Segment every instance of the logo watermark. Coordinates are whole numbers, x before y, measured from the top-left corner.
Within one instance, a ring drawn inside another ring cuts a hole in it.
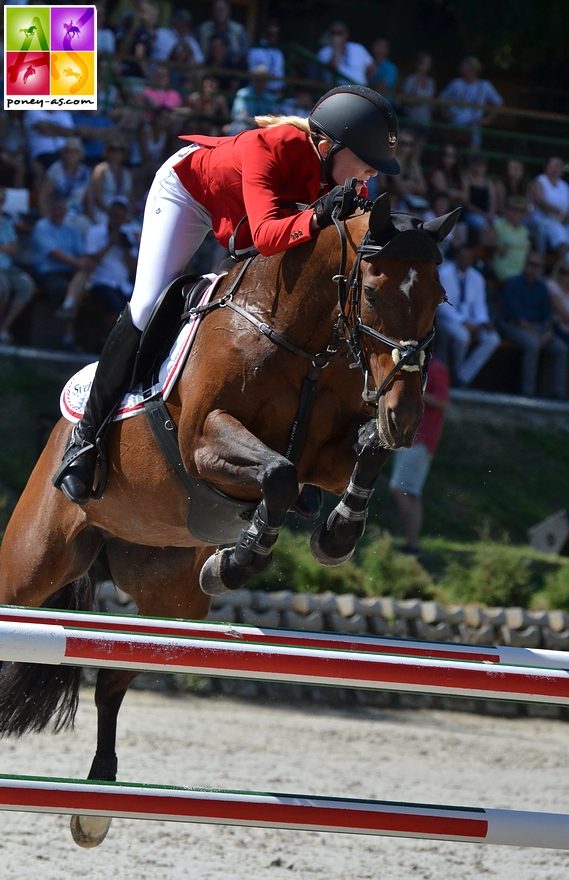
[[[97,109],[97,44],[96,6],[24,6],[4,5],[4,109]]]

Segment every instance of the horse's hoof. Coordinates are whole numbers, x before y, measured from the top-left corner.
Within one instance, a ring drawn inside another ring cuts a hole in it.
[[[320,563],[327,566],[338,566],[349,560],[354,553],[355,547],[346,555],[339,557],[329,557],[322,549],[320,543],[320,538],[325,524],[319,525],[311,535],[310,544],[310,550],[315,559]]]
[[[216,552],[208,558],[200,570],[199,582],[202,592],[209,596],[213,597],[231,591],[224,583],[221,577],[221,568],[224,555],[231,553],[231,548],[225,548]]]
[[[71,833],[74,841],[77,845],[83,848],[93,848],[101,844],[105,838],[111,825],[111,819],[99,816],[83,816],[75,815],[71,817],[70,826]]]

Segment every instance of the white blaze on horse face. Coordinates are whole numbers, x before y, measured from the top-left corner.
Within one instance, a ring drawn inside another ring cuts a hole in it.
[[[404,279],[400,285],[400,292],[408,298],[410,297],[410,293],[413,286],[418,277],[418,273],[412,266],[408,271]]]

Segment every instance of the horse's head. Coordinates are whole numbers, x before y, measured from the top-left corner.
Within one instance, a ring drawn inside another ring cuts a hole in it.
[[[456,224],[460,209],[425,223],[407,214],[390,214],[389,196],[385,195],[376,200],[369,217],[369,229],[358,249],[348,304],[348,321],[351,330],[352,346],[365,373],[364,399],[377,406],[377,425],[382,445],[392,449],[411,445],[423,412],[422,396],[428,351],[434,336],[435,312],[445,295],[438,276],[437,266],[442,260],[438,245]]]

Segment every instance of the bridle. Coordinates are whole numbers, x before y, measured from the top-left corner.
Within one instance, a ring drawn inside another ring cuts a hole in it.
[[[420,372],[423,391],[426,381],[426,367],[428,363],[428,350],[435,337],[435,328],[419,340],[396,340],[376,330],[362,321],[361,314],[361,260],[380,254],[384,247],[371,242],[369,229],[356,251],[356,257],[349,276],[345,277],[345,269],[347,258],[347,246],[345,228],[335,216],[332,217],[341,241],[341,252],[338,273],[333,277],[338,287],[339,323],[343,329],[342,335],[346,338],[356,365],[360,367],[364,375],[363,401],[373,406],[377,406],[380,398],[385,392],[395,375],[402,370]],[[361,342],[362,333],[390,348],[394,366],[384,378],[378,388],[372,391],[369,388],[370,367]],[[357,199],[358,206],[365,211],[371,210],[372,202],[366,199]]]
[[[308,361],[309,367],[301,388],[297,413],[290,432],[286,455],[291,461],[296,461],[302,449],[307,432],[308,418],[318,380],[322,372],[339,353],[342,343],[346,342],[355,361],[349,366],[361,368],[364,379],[362,397],[366,404],[376,408],[395,375],[403,370],[421,372],[421,387],[424,392],[430,344],[436,335],[434,328],[420,340],[396,340],[376,330],[363,322],[361,316],[361,287],[360,280],[362,260],[381,253],[382,247],[372,242],[368,231],[357,248],[354,262],[348,278],[345,274],[347,259],[347,240],[344,223],[339,220],[335,209],[332,219],[340,237],[341,249],[338,271],[333,277],[338,289],[338,313],[327,348],[317,353],[307,352],[289,341],[271,326],[233,300],[249,265],[256,255],[248,255],[224,295],[204,305],[188,309],[182,317],[191,318],[218,308],[229,308],[250,323],[273,343]],[[394,363],[393,367],[374,391],[369,388],[370,367],[361,342],[363,334],[389,347]],[[354,201],[355,206],[367,212],[373,204],[370,200],[358,197]]]

